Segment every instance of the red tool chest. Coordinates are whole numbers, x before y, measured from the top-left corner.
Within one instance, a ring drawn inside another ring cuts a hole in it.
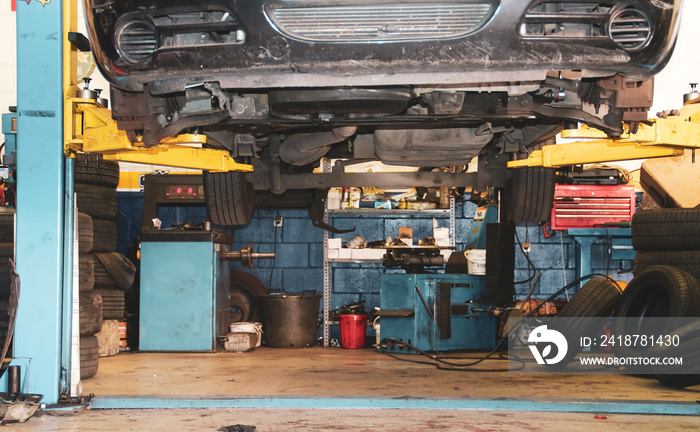
[[[626,185],[603,186],[591,185],[556,185],[555,190],[554,205],[552,210],[551,225],[551,230],[565,230],[571,228],[591,228],[604,227],[606,223],[613,223],[631,221],[635,210],[635,193],[634,186]]]

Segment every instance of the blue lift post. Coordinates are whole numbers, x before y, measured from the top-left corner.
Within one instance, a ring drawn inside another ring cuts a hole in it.
[[[64,200],[63,111],[63,0],[17,2],[18,152],[17,227],[17,267],[21,283],[21,290],[15,332],[15,363],[22,366],[22,389],[24,393],[42,394],[44,403],[53,404],[58,402],[61,373],[63,320],[64,226]]]

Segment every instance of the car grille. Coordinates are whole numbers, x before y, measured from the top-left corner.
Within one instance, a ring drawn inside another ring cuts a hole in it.
[[[652,35],[652,23],[645,13],[631,6],[624,8],[616,7],[616,2],[610,1],[567,2],[555,1],[543,1],[530,8],[523,18],[519,33],[526,38],[608,38],[619,44],[623,48],[630,51],[643,48],[649,41]]]
[[[624,48],[630,50],[639,49],[646,45],[650,39],[652,31],[649,19],[642,13],[633,9],[626,9],[612,17],[610,25],[610,35],[613,40]]]
[[[138,20],[134,20],[125,25],[118,34],[117,38],[118,42],[117,46],[121,56],[132,63],[140,63],[148,60],[158,46],[158,37],[155,29],[153,25],[147,22]]]
[[[138,64],[148,62],[158,50],[194,46],[203,46],[225,44],[242,44],[246,38],[246,34],[237,18],[229,12],[224,10],[206,10],[204,11],[179,11],[175,12],[165,11],[148,11],[125,14],[117,21],[115,36],[116,47],[121,57],[131,63]]]
[[[297,39],[312,41],[357,42],[373,42],[454,38],[474,32],[483,26],[493,13],[492,3],[485,2],[443,3],[415,3],[384,5],[364,5],[304,7],[272,6],[267,9],[268,15],[282,33]]]

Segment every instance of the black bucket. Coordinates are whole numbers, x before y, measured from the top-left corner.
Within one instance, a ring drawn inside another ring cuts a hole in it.
[[[321,295],[311,294],[273,294],[259,297],[263,312],[263,329],[269,347],[280,348],[299,348],[315,346],[316,335]]]

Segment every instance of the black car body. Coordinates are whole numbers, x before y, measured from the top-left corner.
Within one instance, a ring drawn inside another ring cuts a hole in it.
[[[313,185],[282,183],[280,175],[300,173],[326,155],[360,159],[377,159],[386,163],[427,167],[464,165],[476,156],[507,154],[510,159],[522,156],[566,125],[583,122],[617,137],[622,131],[622,121],[635,122],[645,120],[653,88],[650,78],[666,64],[675,45],[681,0],[562,1],[556,0],[213,0],[200,2],[183,0],[84,0],[91,44],[101,71],[112,83],[113,116],[132,139],[150,145],[179,132],[196,129],[208,135],[213,145],[229,149],[235,157],[254,163],[257,172],[245,178],[256,188],[278,192]],[[512,175],[485,174],[479,182],[502,186]]]

